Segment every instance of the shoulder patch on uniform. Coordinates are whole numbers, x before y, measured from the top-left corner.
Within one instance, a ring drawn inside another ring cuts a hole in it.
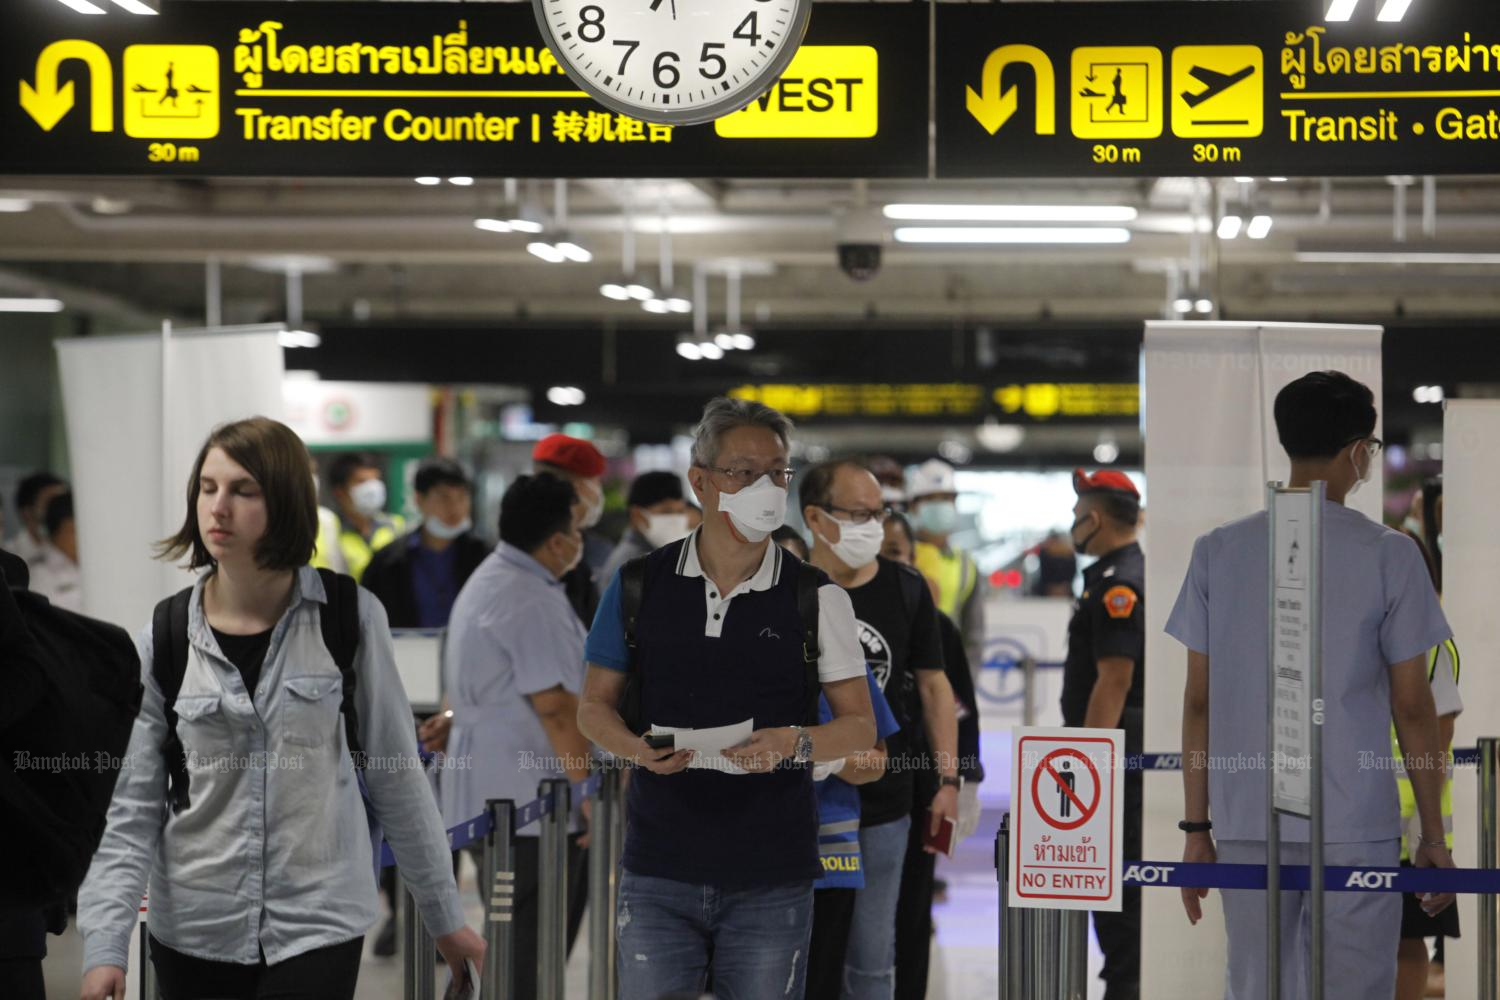
[[[1133,613],[1139,599],[1135,591],[1128,586],[1120,585],[1110,589],[1103,595],[1102,602],[1107,613],[1110,618],[1119,619],[1129,618]]]

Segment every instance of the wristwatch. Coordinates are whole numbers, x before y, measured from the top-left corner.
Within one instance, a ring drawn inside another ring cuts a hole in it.
[[[797,732],[794,748],[793,761],[797,764],[806,764],[811,762],[813,751],[813,741],[810,733],[800,726],[791,726]]]
[[[1178,828],[1184,832],[1191,833],[1207,832],[1211,830],[1213,825],[1211,821],[1203,821],[1197,822],[1185,820],[1178,822]]]
[[[952,787],[957,791],[962,791],[964,780],[961,776],[940,776],[939,788]]]

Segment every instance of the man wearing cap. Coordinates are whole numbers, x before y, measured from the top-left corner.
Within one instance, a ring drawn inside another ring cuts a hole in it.
[[[598,579],[608,582],[625,562],[685,537],[689,532],[689,518],[680,475],[667,471],[653,471],[640,474],[632,483],[628,494],[629,526],[620,541],[604,564]]]
[[[537,473],[550,473],[572,484],[577,495],[578,524],[584,535],[585,546],[583,560],[563,577],[563,586],[569,601],[586,627],[592,624],[600,600],[595,574],[609,554],[607,545],[589,535],[589,531],[600,522],[604,508],[602,478],[606,469],[606,459],[591,442],[561,434],[551,434],[538,441],[531,456]]]
[[[965,638],[965,649],[972,671],[977,672],[983,662],[984,634],[983,606],[986,587],[976,565],[968,554],[951,546],[951,536],[958,528],[954,469],[942,460],[932,459],[917,467],[907,481],[910,517],[917,536],[914,565],[932,584],[939,609],[958,624]]]
[[[1070,534],[1075,551],[1098,559],[1084,571],[1084,589],[1070,622],[1061,703],[1064,726],[1124,730],[1126,755],[1142,753],[1144,689],[1144,557],[1136,538],[1140,514],[1140,494],[1128,475],[1108,469],[1090,475],[1080,468],[1073,477],[1076,500]],[[1094,912],[1095,931],[1105,960],[1100,974],[1106,985],[1105,1000],[1134,1000],[1139,995],[1140,889],[1126,887],[1121,912]],[[1142,772],[1126,772],[1123,854],[1128,858],[1141,857]]]

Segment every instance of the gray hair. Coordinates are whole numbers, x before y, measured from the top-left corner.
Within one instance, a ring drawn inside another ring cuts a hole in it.
[[[695,466],[707,468],[717,462],[723,436],[730,431],[743,426],[763,427],[775,433],[784,447],[789,447],[793,424],[791,420],[779,411],[755,401],[719,397],[710,401],[705,408],[701,419],[695,428],[691,459]]]

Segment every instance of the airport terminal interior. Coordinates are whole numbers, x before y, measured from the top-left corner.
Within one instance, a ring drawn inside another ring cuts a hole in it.
[[[503,626],[465,624],[465,585],[512,558],[545,576],[558,605],[574,557],[585,594],[552,630],[517,622],[546,647],[635,647],[634,614],[621,624],[618,543],[641,555],[686,537],[740,553],[784,524],[838,584],[871,561],[853,557],[863,524],[904,525],[934,632],[942,616],[969,670],[894,652],[856,594],[852,608],[873,691],[904,671],[918,688],[884,691],[917,746],[970,747],[946,849],[904,855],[910,869],[932,863],[931,883],[902,884],[903,824],[893,866],[857,819],[879,796],[831,774],[856,803],[840,847],[822,814],[822,870],[863,857],[858,902],[814,924],[789,982],[746,984],[718,995],[970,1000],[1260,1000],[1266,989],[1264,924],[1258,954],[1225,938],[1231,899],[1267,895],[1216,881],[1191,925],[1172,864],[1210,860],[1183,797],[1196,678],[1181,606],[1210,571],[1194,539],[1267,509],[1248,592],[1254,600],[1212,607],[1265,645],[1267,581],[1283,617],[1285,586],[1312,596],[1323,642],[1279,644],[1248,709],[1259,744],[1309,754],[1328,789],[1341,789],[1345,510],[1323,516],[1286,453],[1283,401],[1309,372],[1342,371],[1368,390],[1376,419],[1331,442],[1328,498],[1408,541],[1426,573],[1405,581],[1451,629],[1436,638],[1426,676],[1452,753],[1442,790],[1451,918],[1354,964],[1390,968],[1387,985],[1353,993],[1330,956],[1326,981],[1297,996],[1383,1000],[1427,996],[1495,1000],[1497,864],[1494,491],[1500,488],[1500,6],[1492,0],[7,0],[0,29],[0,540],[29,566],[31,591],[66,609],[147,638],[158,601],[193,583],[188,555],[222,551],[194,534],[163,562],[154,548],[209,502],[205,440],[218,425],[262,415],[289,427],[310,454],[319,510],[316,564],[359,577],[392,619],[378,643],[431,795],[410,808],[463,840],[464,804],[567,773],[478,750],[472,779],[432,758],[451,732],[473,750],[487,726],[578,742],[535,742],[541,755],[587,744],[580,654],[553,691],[568,701],[560,724],[517,675],[499,681],[509,716],[461,674],[509,652]],[[683,992],[643,985],[640,927],[620,900],[632,857],[623,814],[672,779],[624,790],[612,775],[580,794],[593,802],[586,868],[563,864],[568,827],[558,816],[528,822],[510,877],[540,889],[543,940],[506,950],[529,974],[491,993],[526,1000],[711,995],[727,966]],[[141,952],[153,907],[187,955],[298,955],[298,932],[269,901],[278,877],[256,868],[249,882],[199,891],[158,880],[175,838],[241,835],[200,817],[216,803],[255,829],[278,821],[223,797],[198,806],[198,828],[163,803],[167,837],[136,921],[118,997],[219,995],[165,982]],[[1340,860],[1338,841],[1385,841],[1339,817],[1342,790],[1310,791],[1307,773],[1274,765],[1272,805],[1255,768],[1206,778],[1215,796],[1256,776],[1258,839],[1279,815],[1285,865],[1309,865],[1306,825],[1325,830],[1339,891],[1282,893],[1338,956],[1364,913],[1436,862]],[[130,767],[87,825],[105,844],[81,889],[0,903],[0,972],[40,958],[22,917],[46,905],[44,990],[0,997],[102,996],[84,982],[100,946],[79,923],[107,909],[86,896],[133,841],[103,822],[119,816]],[[325,997],[443,997],[448,967],[382,892],[358,960],[357,986]],[[1426,860],[1440,785],[1400,770],[1417,738],[1394,671],[1366,670],[1393,811],[1398,787]],[[737,414],[777,412],[781,468],[714,465],[729,433],[701,422],[710,400]],[[65,712],[64,688],[20,719],[1,709],[6,825],[48,780],[21,765],[45,712]],[[534,550],[503,541],[538,480],[557,474],[581,514]],[[460,851],[454,857],[464,924],[489,947],[512,930],[487,894],[493,857]],[[752,575],[712,577],[706,635],[731,601],[769,601],[783,586]],[[729,483],[790,497],[784,517],[742,521]],[[589,873],[581,925],[570,951],[557,875]],[[1395,649],[1393,622],[1413,598],[1388,590],[1359,627]],[[1071,728],[1116,733],[1105,750],[1137,762],[1102,777]],[[368,577],[403,562],[414,595],[399,613]],[[840,969],[821,923],[860,910]],[[947,784],[907,795],[902,824],[949,800]],[[921,942],[890,931],[896,912],[931,910]],[[821,606],[824,669],[847,613]],[[1310,439],[1344,426],[1334,403],[1303,428]],[[194,938],[194,911],[245,929]],[[444,521],[432,498],[461,493],[471,513]],[[695,770],[701,788],[768,779]],[[193,723],[194,659],[174,724]],[[1224,800],[1215,798],[1220,863],[1230,859]],[[1232,728],[1236,707],[1213,703],[1214,734]],[[1055,742],[1039,766],[1022,738]]]

